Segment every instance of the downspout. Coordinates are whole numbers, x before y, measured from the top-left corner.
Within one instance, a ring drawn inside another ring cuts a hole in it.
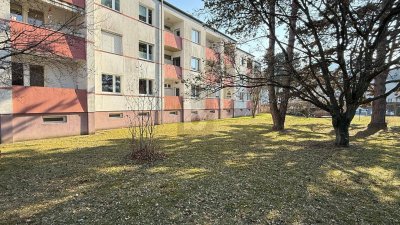
[[[163,120],[164,104],[164,90],[163,67],[163,58],[164,52],[163,54],[164,45],[163,41],[164,37],[164,27],[163,23],[164,17],[164,11],[163,13],[164,7],[164,0],[161,0],[161,4],[160,21],[160,48],[159,52],[160,72],[160,89],[159,87],[160,93],[160,103],[161,101],[160,108],[160,124],[163,124]]]

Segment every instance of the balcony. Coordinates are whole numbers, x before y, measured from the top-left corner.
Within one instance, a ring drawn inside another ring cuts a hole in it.
[[[217,98],[209,98],[205,99],[205,109],[218,110],[220,108],[219,105],[219,99]]]
[[[164,78],[167,79],[181,80],[182,78],[182,68],[177,66],[168,64],[164,64]]]
[[[164,109],[167,110],[179,110],[183,109],[183,104],[182,97],[178,96],[164,96]]]
[[[63,2],[76,6],[81,8],[85,8],[85,0],[60,0]]]
[[[61,88],[39,87],[13,86],[12,91],[13,112],[17,114],[19,113],[23,114],[24,113],[79,113],[87,111],[87,94],[86,90],[71,89]]]
[[[234,101],[231,99],[223,99],[223,108],[226,109],[233,109],[234,107]]]
[[[86,60],[86,46],[85,39],[80,37],[70,35],[44,28],[35,27],[31,25],[15,21],[10,22],[11,31],[12,47],[18,50],[23,50],[31,48],[35,52],[41,54],[53,56],[55,55],[66,58],[70,58],[78,60]]]
[[[164,31],[164,36],[165,48],[168,50],[174,52],[183,50],[182,49],[182,38],[168,31]]]
[[[218,60],[217,53],[215,52],[216,51],[210,48],[206,48],[206,59],[212,61],[216,61]]]

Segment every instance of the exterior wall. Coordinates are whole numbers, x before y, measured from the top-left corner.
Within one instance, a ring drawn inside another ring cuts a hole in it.
[[[57,115],[67,115],[67,123],[43,123],[42,116],[51,116],[56,114],[14,114],[12,119],[13,127],[13,141],[19,141],[37,139],[57,137],[67,136],[80,135],[88,134],[87,119],[88,118],[86,113],[65,114],[61,114],[57,113]]]
[[[221,119],[232,118],[233,118],[233,116],[234,110],[232,109],[225,109],[221,110]]]
[[[96,112],[95,115],[95,122],[96,130],[103,130],[120,128],[124,128],[129,127],[131,123],[134,124],[138,122],[138,121],[134,119],[137,118],[138,113],[148,113],[144,111],[113,111],[109,112]],[[124,117],[120,118],[110,118],[109,114],[113,114],[114,113],[122,113]],[[155,111],[154,110],[151,114],[152,118],[153,121],[157,121],[159,112]]]
[[[218,119],[218,110],[214,110],[214,112],[210,112],[213,110],[196,109],[192,109],[194,110],[184,110],[184,122],[200,121],[207,120],[214,120]]]
[[[235,109],[234,112],[234,117],[250,116],[251,116],[251,110],[249,109],[244,108],[240,109]]]
[[[183,116],[183,111],[181,110],[169,110],[167,111],[163,111],[163,123],[167,124],[170,123],[176,123],[183,122],[182,118]]]

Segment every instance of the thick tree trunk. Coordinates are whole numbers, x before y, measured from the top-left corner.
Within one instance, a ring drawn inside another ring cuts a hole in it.
[[[387,129],[386,118],[386,109],[387,105],[386,98],[382,98],[372,102],[372,115],[370,125],[369,123],[368,128],[377,129]],[[388,71],[385,71],[380,74],[374,79],[374,98],[386,94],[386,85],[385,83],[388,77]],[[377,66],[381,66],[381,65],[385,64],[385,60],[387,59],[387,52],[388,42],[386,38],[387,30],[386,27],[383,31],[384,39],[378,44],[377,51]],[[390,0],[384,0],[381,4],[381,8],[384,8]],[[384,17],[381,17],[380,22],[383,23]]]
[[[387,105],[386,98],[382,98],[372,102],[372,112],[371,121],[369,125],[368,124],[368,128],[377,129],[385,129],[387,128],[386,117],[386,111]],[[386,93],[386,88],[385,83],[387,79],[389,73],[385,72],[375,78],[374,87],[374,96],[378,96],[382,95]]]
[[[336,137],[335,144],[336,146],[343,147],[348,147],[349,145],[349,129],[351,121],[352,120],[348,119],[345,115],[340,115],[338,116],[332,116],[332,122],[335,132]]]

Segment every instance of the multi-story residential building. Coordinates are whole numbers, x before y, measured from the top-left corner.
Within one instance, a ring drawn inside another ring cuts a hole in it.
[[[199,20],[168,3],[156,0],[11,0],[1,3],[0,18],[8,23],[11,30],[27,30],[34,37],[36,32],[50,33],[62,40],[51,46],[57,50],[62,66],[56,66],[52,60],[33,61],[30,56],[10,57],[13,63],[11,68],[0,72],[2,77],[10,78],[8,82],[3,82],[0,88],[0,131],[1,143],[43,138],[87,134],[92,134],[99,130],[126,127],[129,123],[125,117],[133,115],[142,105],[147,110],[155,110],[157,124],[226,118],[249,115],[251,104],[248,91],[242,88],[231,88],[207,95],[200,94],[201,89],[194,85],[188,85],[187,81],[207,70],[206,61],[215,58],[215,49],[225,48],[221,43],[236,41],[222,33],[208,27]],[[63,29],[54,32],[57,26],[38,27],[37,24],[63,24],[73,14],[83,14],[84,30],[73,35],[63,35]],[[235,63],[244,73],[252,69],[254,56],[237,48]],[[158,100],[153,104],[135,104],[150,96]],[[223,66],[229,69],[229,61]]]

